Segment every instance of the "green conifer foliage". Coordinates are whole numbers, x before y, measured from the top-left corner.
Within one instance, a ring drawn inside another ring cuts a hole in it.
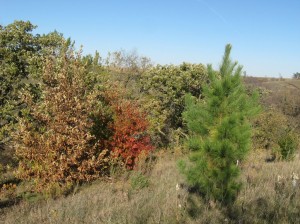
[[[210,82],[203,90],[203,99],[196,99],[190,95],[186,96],[186,109],[183,116],[189,131],[189,139],[188,143],[189,147],[192,151],[189,164],[181,164],[184,171],[190,184],[194,186],[208,200],[216,200],[226,205],[234,201],[241,186],[237,179],[239,175],[239,168],[236,164],[237,160],[241,160],[245,157],[250,145],[251,135],[251,127],[249,122],[249,118],[257,113],[259,108],[256,104],[256,96],[249,97],[246,92],[241,80],[242,67],[238,66],[237,62],[232,62],[230,58],[231,45],[227,44],[222,63],[218,72],[214,71],[211,65],[208,65],[208,71]]]

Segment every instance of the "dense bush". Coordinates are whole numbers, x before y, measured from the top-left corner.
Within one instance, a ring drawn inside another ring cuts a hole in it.
[[[296,134],[290,131],[285,131],[285,133],[278,139],[278,143],[279,147],[280,158],[284,160],[290,160],[294,158],[296,150],[298,149],[298,139]]]
[[[149,125],[146,114],[141,112],[137,103],[121,98],[119,93],[118,93],[115,88],[114,92],[110,91],[106,91],[105,97],[110,107],[113,114],[113,122],[110,123],[109,130],[113,133],[106,147],[109,148],[115,158],[119,158],[126,168],[130,169],[134,168],[137,162],[138,158],[141,153],[147,154],[153,149],[148,132]]]
[[[76,182],[90,181],[102,175],[107,171],[109,162],[108,153],[105,149],[98,147],[98,141],[90,133],[93,124],[90,115],[94,111],[95,102],[93,94],[86,92],[84,78],[86,71],[81,62],[81,58],[80,54],[75,54],[71,49],[65,51],[60,57],[49,57],[45,64],[43,73],[42,100],[36,104],[32,102],[32,97],[26,93],[24,96],[26,101],[30,107],[26,112],[26,116],[20,119],[19,123],[18,132],[15,134],[17,142],[16,147],[16,154],[20,160],[17,175],[22,179],[34,180],[36,189],[41,190],[47,189],[51,192],[51,186],[57,188],[69,186]]]
[[[164,66],[159,65],[148,70],[141,75],[141,85],[140,90],[142,97],[142,103],[149,116],[152,129],[152,134],[155,144],[162,145],[167,145],[175,141],[175,132],[180,133],[183,126],[182,121],[182,113],[184,109],[184,96],[187,92],[198,98],[201,97],[202,87],[208,80],[205,66],[201,64],[192,64],[184,63],[179,66],[170,65]]]
[[[45,35],[33,34],[33,30],[37,27],[28,22],[20,21],[15,21],[15,22],[6,26],[0,26],[0,110],[0,148],[5,148],[9,143],[11,134],[17,121],[21,109],[26,107],[20,96],[21,96],[20,91],[25,88],[32,92],[36,99],[38,98],[40,93],[38,77],[42,70],[45,57],[49,55],[57,55],[60,51],[64,39],[61,34],[54,32]]]
[[[293,158],[296,152],[298,145],[298,140],[297,133],[294,126],[289,119],[290,118],[277,110],[273,109],[267,109],[262,113],[256,117],[253,123],[255,130],[253,137],[254,147],[260,149],[265,149],[269,151],[269,155],[268,160],[279,160],[283,159],[285,160],[289,160]]]
[[[285,116],[281,113],[273,109],[267,109],[255,118],[253,125],[255,127],[255,131],[253,137],[254,144],[255,148],[269,149],[272,150],[278,146],[277,144],[278,140],[283,134],[285,129],[288,127],[289,123],[287,117]]]

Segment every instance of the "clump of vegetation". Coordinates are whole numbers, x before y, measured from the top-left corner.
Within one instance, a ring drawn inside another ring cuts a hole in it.
[[[112,134],[106,146],[112,153],[112,156],[116,158],[128,169],[133,169],[136,165],[139,157],[142,153],[146,155],[155,148],[152,146],[150,137],[147,132],[149,128],[149,124],[146,118],[147,115],[140,110],[138,104],[135,102],[120,98],[120,94],[115,88],[114,92],[110,91],[106,91],[105,96],[106,100],[110,107],[113,114],[113,122],[110,123],[109,128]]]
[[[293,78],[296,79],[300,79],[300,73],[298,72],[297,72],[293,74]]]
[[[15,22],[6,26],[0,26],[0,99],[0,148],[6,148],[10,145],[11,135],[17,122],[21,109],[27,106],[22,100],[20,92],[23,89],[27,89],[33,94],[36,100],[39,96],[40,92],[39,87],[39,75],[42,70],[45,57],[59,53],[62,47],[64,39],[61,34],[54,32],[44,35],[33,34],[33,31],[36,27],[28,21],[15,21]]]
[[[46,61],[43,74],[42,95],[43,100],[36,104],[32,100],[31,95],[24,95],[31,109],[24,111],[24,117],[20,119],[17,133],[15,134],[17,143],[16,146],[16,154],[20,160],[17,176],[22,179],[35,181],[35,189],[41,191],[45,189],[49,189],[50,185],[57,184],[53,187],[65,187],[69,188],[73,183],[93,180],[104,174],[108,168],[109,160],[108,158],[109,154],[105,148],[96,147],[99,142],[95,141],[95,137],[90,134],[90,130],[93,124],[89,114],[94,110],[95,101],[91,93],[86,93],[84,79],[86,72],[81,63],[80,53],[76,55],[67,45],[66,50],[58,57],[49,57]]]
[[[134,173],[131,177],[131,186],[133,190],[137,190],[142,189],[149,186],[149,181],[145,175],[142,174],[144,173],[138,172]]]
[[[253,123],[255,130],[253,137],[254,144],[256,148],[262,149],[266,149],[269,153],[268,158],[266,158],[268,161],[286,159],[284,160],[289,160],[293,158],[296,152],[298,145],[298,140],[297,133],[287,116],[280,112],[274,109],[267,109],[262,113],[256,117]]]
[[[208,68],[208,74],[210,78],[210,83],[203,89],[203,100],[196,99],[189,94],[186,98],[186,102],[187,108],[183,115],[188,127],[190,137],[189,141],[189,145],[192,151],[190,158],[190,163],[186,166],[181,164],[188,181],[193,186],[208,200],[216,200],[225,205],[229,205],[235,200],[240,189],[241,184],[238,182],[239,168],[236,164],[237,160],[244,159],[250,147],[251,133],[249,118],[255,114],[258,110],[254,95],[249,98],[241,81],[241,75],[242,67],[231,61],[230,57],[231,45],[227,45],[225,51],[224,57],[219,72],[215,72],[210,65]]]
[[[70,190],[75,183],[89,182],[109,173],[111,167],[116,160],[120,166],[130,169],[134,168],[140,154],[150,152],[153,148],[147,133],[148,123],[145,114],[140,111],[137,104],[123,98],[115,91],[110,91],[97,90],[98,85],[90,83],[90,73],[92,66],[97,67],[97,63],[87,66],[80,53],[73,50],[70,41],[66,41],[64,50],[56,57],[49,56],[46,61],[41,79],[41,98],[37,103],[30,92],[24,92],[24,100],[30,108],[22,110],[22,117],[19,121],[18,130],[15,135],[16,145],[16,154],[19,160],[18,177],[24,180],[34,180],[34,190],[43,191],[52,196],[58,195]]]
[[[286,160],[290,160],[294,158],[296,151],[298,148],[299,142],[298,144],[298,139],[296,134],[290,131],[286,130],[284,134],[278,139],[279,150],[280,154],[280,158]]]
[[[288,123],[288,119],[281,113],[273,109],[268,109],[270,110],[266,110],[256,117],[252,125],[256,128],[254,134],[253,138],[255,145],[256,148],[260,148],[269,150],[269,149],[273,151],[275,147],[276,149],[278,139],[280,138],[284,131],[287,127]]]
[[[140,91],[142,104],[149,115],[148,117],[150,121],[152,129],[152,137],[157,145],[162,146],[166,146],[172,143],[176,142],[176,138],[181,137],[184,133],[182,119],[182,113],[184,110],[184,98],[185,94],[189,93],[196,97],[200,97],[202,92],[202,87],[208,80],[206,69],[202,64],[194,64],[184,63],[179,66],[170,65],[164,66],[159,65],[149,69],[141,75]]]

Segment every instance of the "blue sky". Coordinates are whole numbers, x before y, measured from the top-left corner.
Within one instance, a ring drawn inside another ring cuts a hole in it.
[[[82,44],[84,48],[84,53],[94,53],[97,49],[104,57],[108,51],[124,49],[128,51],[137,50],[139,54],[150,57],[154,62],[162,64],[178,64],[184,61],[194,63],[212,63],[217,70],[226,44],[230,42],[233,46],[232,59],[237,60],[244,68],[248,75],[260,76],[291,77],[293,73],[300,71],[300,0],[172,0],[89,0],[43,0],[0,0],[0,25],[6,25],[16,20],[28,20],[38,26],[36,33],[47,33],[56,29],[67,37],[71,37],[78,46]]]

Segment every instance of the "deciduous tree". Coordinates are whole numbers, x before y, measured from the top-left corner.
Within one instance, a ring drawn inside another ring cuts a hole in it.
[[[91,115],[95,108],[95,96],[91,92],[87,92],[84,80],[87,72],[82,63],[80,54],[74,53],[66,44],[65,49],[59,57],[48,57],[43,70],[42,100],[37,103],[32,103],[32,98],[29,94],[25,95],[29,109],[24,112],[27,116],[21,117],[16,135],[16,154],[20,160],[17,176],[23,179],[34,180],[36,184],[34,189],[43,190],[54,183],[60,187],[69,186],[76,182],[80,183],[93,180],[106,173],[108,169],[109,157],[109,152],[100,146],[99,141],[91,132],[93,125],[93,120]]]

